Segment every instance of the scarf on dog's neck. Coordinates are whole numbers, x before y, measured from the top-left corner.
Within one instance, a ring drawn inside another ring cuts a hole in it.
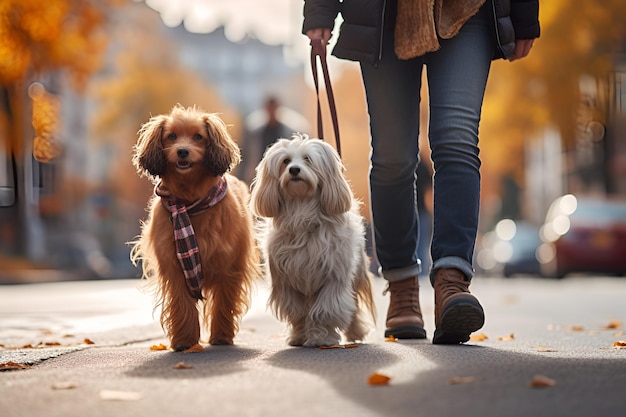
[[[395,50],[397,57],[404,60],[417,57],[439,49],[439,37],[443,39],[449,39],[455,36],[467,20],[478,12],[486,0],[398,0],[398,6],[395,30]]]
[[[173,225],[177,256],[185,277],[188,290],[194,299],[202,299],[202,286],[203,276],[200,259],[200,254],[190,216],[203,211],[215,205],[225,197],[227,189],[227,183],[224,178],[220,178],[219,182],[211,189],[206,197],[191,204],[187,202],[179,200],[169,192],[166,186],[159,182],[155,189],[155,194],[161,198],[162,205],[171,213],[171,221]]]

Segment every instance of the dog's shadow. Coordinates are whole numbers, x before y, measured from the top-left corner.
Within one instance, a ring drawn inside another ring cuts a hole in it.
[[[208,346],[201,352],[188,353],[174,352],[163,353],[152,359],[144,361],[141,365],[129,371],[127,375],[140,378],[188,379],[214,377],[249,371],[244,364],[258,357],[262,352],[258,350],[237,346]]]
[[[367,387],[368,378],[371,374],[376,373],[399,362],[402,358],[379,345],[373,344],[361,344],[355,348],[333,349],[297,348],[287,348],[277,352],[267,358],[266,362],[275,367],[283,369],[304,372],[318,377],[327,383],[344,398],[351,399],[358,403],[363,401],[363,387]]]

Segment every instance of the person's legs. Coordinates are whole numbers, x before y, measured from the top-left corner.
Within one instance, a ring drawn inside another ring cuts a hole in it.
[[[361,67],[370,119],[372,155],[371,153],[370,192],[375,248],[383,276],[389,283],[390,305],[387,317],[387,329],[385,334],[401,338],[426,338],[419,303],[417,274],[421,271],[416,255],[418,232],[418,218],[415,201],[415,171],[418,161],[419,112],[422,60],[401,61],[397,59],[393,50],[393,34],[385,39],[384,55],[376,68],[365,63]]]
[[[469,340],[469,334],[483,326],[484,318],[482,308],[476,299],[469,294],[468,286],[473,274],[472,261],[478,224],[480,189],[480,164],[478,144],[478,130],[484,93],[494,49],[490,25],[489,4],[468,21],[454,38],[441,41],[441,49],[426,56],[430,98],[430,123],[429,136],[435,172],[434,179],[434,217],[432,247],[432,258],[433,262],[430,278],[435,288],[435,310],[436,331],[432,343],[459,343]]]

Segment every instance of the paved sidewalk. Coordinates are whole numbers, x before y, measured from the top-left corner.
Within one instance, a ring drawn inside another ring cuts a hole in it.
[[[0,372],[0,413],[3,417],[32,416],[60,417],[189,416],[427,416],[584,416],[621,415],[625,406],[623,393],[626,386],[626,349],[613,348],[614,342],[626,339],[626,278],[577,277],[563,280],[477,278],[471,288],[486,308],[487,322],[481,331],[489,338],[459,346],[434,346],[429,341],[386,342],[382,337],[387,299],[382,296],[383,280],[377,279],[374,284],[379,314],[378,327],[364,344],[352,349],[307,349],[286,346],[284,328],[265,308],[267,290],[261,287],[233,347],[207,346],[203,352],[188,354],[150,350],[150,346],[167,342],[152,313],[151,298],[138,290],[136,280],[55,283],[0,287],[0,354],[0,363],[12,362],[33,365],[27,369]],[[428,336],[433,334],[433,293],[427,281],[423,281],[421,295]],[[376,371],[392,378],[387,386],[369,386],[367,377]],[[537,374],[551,378],[556,384],[544,389],[529,386]]]

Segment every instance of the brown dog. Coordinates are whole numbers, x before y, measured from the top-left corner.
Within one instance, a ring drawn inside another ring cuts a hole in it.
[[[240,160],[240,150],[229,135],[225,124],[217,115],[204,112],[195,107],[187,109],[177,104],[169,114],[154,116],[140,128],[133,161],[139,174],[147,176],[156,183],[155,194],[148,205],[149,217],[142,225],[142,232],[131,251],[131,258],[136,265],[141,260],[144,278],[154,285],[156,306],[161,308],[161,324],[170,340],[171,348],[178,351],[187,349],[199,343],[201,330],[199,316],[203,318],[205,326],[210,322],[209,344],[232,344],[242,316],[249,307],[253,280],[260,275],[251,215],[249,211],[249,193],[247,185],[228,173]]]

